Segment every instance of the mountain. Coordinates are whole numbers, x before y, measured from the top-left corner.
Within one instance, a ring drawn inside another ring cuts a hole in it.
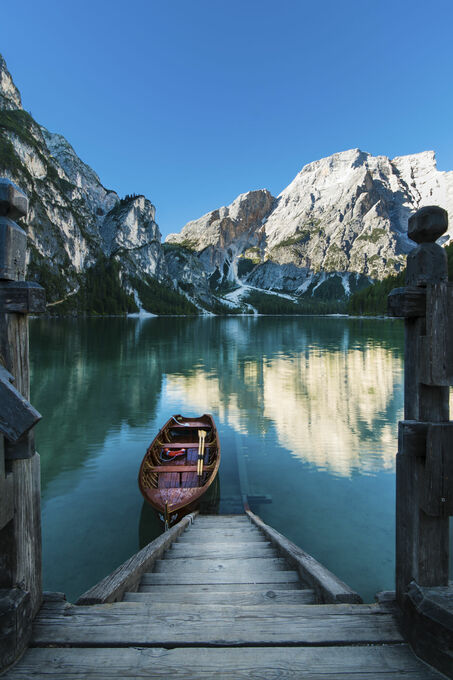
[[[127,196],[122,199],[115,192],[104,187],[96,173],[78,157],[71,145],[62,135],[52,133],[37,123],[22,107],[21,98],[4,61],[0,55],[0,173],[15,182],[29,197],[29,209],[27,220],[21,224],[28,233],[28,277],[44,284],[52,311],[95,311],[101,313],[137,311],[138,286],[146,298],[161,297],[155,304],[161,312],[165,298],[170,306],[175,303],[187,312],[197,311],[195,307],[177,292],[169,274],[161,242],[161,234],[155,220],[155,208],[148,199],[140,195]],[[174,289],[174,295],[169,297],[168,288]],[[156,286],[158,282],[163,286],[161,292]]]
[[[421,206],[436,203],[446,208],[453,217],[453,172],[438,172],[433,151],[391,159],[353,149],[307,164],[277,198],[264,188],[240,194],[230,205],[218,208],[189,223],[162,244],[153,204],[142,194],[120,198],[117,193],[104,187],[95,171],[85,164],[63,136],[48,131],[23,109],[19,92],[0,54],[0,174],[14,180],[29,196],[29,213],[22,225],[28,232],[28,278],[44,284],[52,313],[126,313],[142,308],[153,313],[234,313],[240,311],[271,313],[341,312],[348,297],[377,280],[403,270],[406,255],[413,246],[407,237],[407,217]]]
[[[423,205],[438,204],[446,208],[453,218],[453,172],[438,172],[433,151],[389,159],[383,155],[375,157],[358,149],[351,149],[306,165],[289,185],[276,199],[265,190],[249,192],[238,197],[231,205],[221,208],[188,223],[179,234],[170,234],[166,242],[185,246],[196,253],[212,280],[225,287],[229,283],[311,297],[345,297],[372,280],[380,280],[401,270],[405,264],[405,257],[414,245],[407,237],[407,221],[409,216]]]

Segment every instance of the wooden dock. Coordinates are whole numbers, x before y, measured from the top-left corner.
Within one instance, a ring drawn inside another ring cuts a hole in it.
[[[233,516],[192,516],[159,538],[78,600],[105,603],[69,605],[61,594],[48,594],[34,624],[30,647],[20,661],[4,676],[4,680],[26,680],[44,678],[80,680],[126,678],[260,678],[294,678],[312,680],[361,678],[432,680],[444,677],[417,659],[403,640],[392,605],[367,605],[338,601],[359,599],[355,593],[318,563],[251,513]],[[330,597],[335,603],[319,604]]]

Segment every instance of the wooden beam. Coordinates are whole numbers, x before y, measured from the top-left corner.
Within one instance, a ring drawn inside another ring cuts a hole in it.
[[[393,289],[388,296],[388,315],[394,317],[402,317],[409,318],[426,316],[426,293],[424,289],[412,286]]]
[[[35,282],[21,281],[0,281],[0,308],[4,311],[25,314],[34,313],[41,313],[46,311],[46,298],[44,288]]]
[[[311,556],[274,529],[263,522],[259,517],[249,510],[246,511],[253,524],[259,528],[263,533],[283,554],[288,560],[291,565],[297,569],[303,582],[307,583],[315,589],[319,595],[321,602],[330,603],[341,603],[345,602],[361,604],[362,600],[358,594],[331,572]]]
[[[76,604],[83,605],[116,602],[121,599],[124,593],[137,590],[143,573],[152,569],[155,562],[171,545],[192,523],[197,512],[185,516],[180,522],[157,538],[121,565],[117,569],[79,597]]]
[[[41,419],[41,415],[14,386],[0,368],[0,432],[12,442],[16,442]]]
[[[442,680],[439,674],[417,659],[408,645],[400,643],[396,645],[354,646],[286,647],[282,646],[218,648],[195,647],[189,648],[37,648],[29,650],[17,666],[8,672],[4,680],[42,680],[44,673],[47,680],[88,680],[123,680],[130,678],[136,680],[167,680],[172,677],[181,680],[199,680],[203,679],[230,680],[257,678],[264,680],[274,680],[279,677],[288,680],[366,680],[395,680],[400,677],[409,680]]]

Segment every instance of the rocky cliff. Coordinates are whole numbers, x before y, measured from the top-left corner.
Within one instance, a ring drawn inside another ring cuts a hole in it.
[[[0,174],[13,180],[29,195],[30,207],[25,227],[29,233],[28,277],[44,284],[53,310],[97,311],[107,313],[137,310],[136,303],[153,312],[234,311],[238,309],[285,311],[315,311],[306,300],[342,300],[371,281],[401,270],[411,246],[406,234],[408,216],[422,205],[439,204],[446,208],[453,219],[453,172],[438,172],[433,151],[391,159],[352,149],[306,165],[277,198],[264,189],[243,193],[231,203],[188,223],[179,233],[170,235],[162,246],[153,204],[143,196],[120,196],[103,186],[97,174],[79,158],[65,137],[48,131],[23,110],[20,94],[0,54]]]
[[[137,293],[133,281],[152,277],[168,286],[171,282],[161,244],[161,235],[155,220],[155,208],[145,196],[129,196],[121,200],[115,192],[105,188],[96,173],[79,158],[70,144],[63,136],[50,132],[36,122],[22,107],[20,95],[7,69],[4,59],[0,57],[0,174],[14,180],[29,196],[29,211],[25,227],[29,234],[28,276],[44,284],[51,304],[58,304],[74,295],[83,287],[86,273],[102,261],[103,272],[107,261],[114,261],[118,280],[116,285],[132,295],[126,304],[129,311],[134,310]],[[111,296],[118,294],[109,290]],[[126,311],[124,305],[119,311]]]
[[[407,237],[407,219],[413,212],[423,205],[436,204],[444,206],[453,218],[453,172],[438,172],[434,155],[432,151],[391,159],[352,149],[306,165],[286,189],[275,199],[265,190],[240,195],[230,206],[221,208],[187,224],[180,233],[170,235],[166,241],[185,245],[195,251],[211,277],[265,289],[312,296],[320,293],[335,280],[336,294],[348,295],[367,280],[379,280],[402,269],[405,262],[405,256],[413,246]]]

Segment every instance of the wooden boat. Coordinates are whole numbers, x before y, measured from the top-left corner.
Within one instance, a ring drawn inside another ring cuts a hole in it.
[[[149,447],[141,464],[138,481],[141,492],[145,499],[158,513],[166,528],[172,526],[184,516],[196,508],[201,499],[213,482],[217,474],[220,462],[220,446],[214,421],[211,415],[205,414],[196,418],[186,418],[180,415],[172,416],[161,429]]]

